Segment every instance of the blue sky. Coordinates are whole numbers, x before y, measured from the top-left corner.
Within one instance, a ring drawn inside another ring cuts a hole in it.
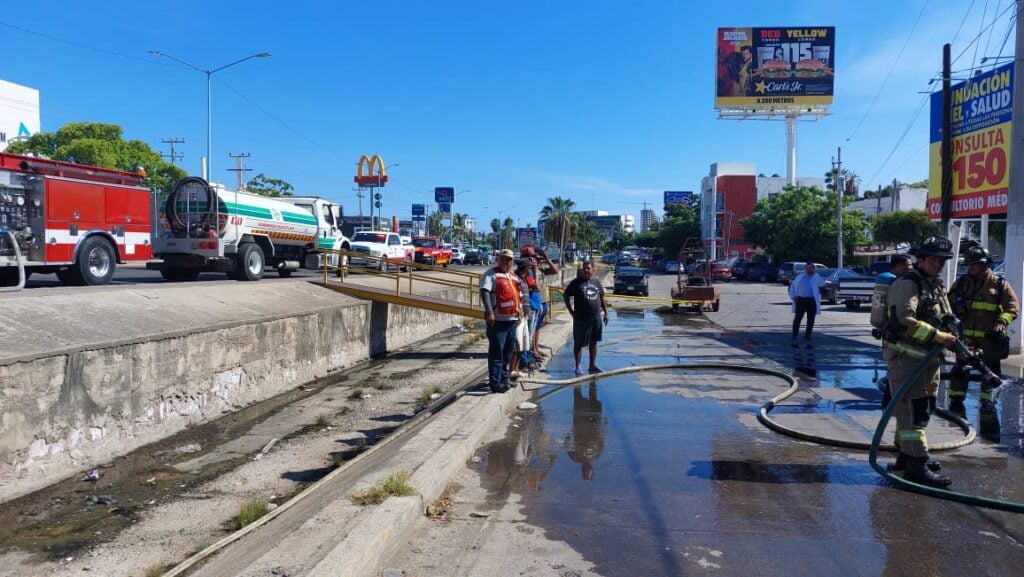
[[[182,137],[185,169],[196,175],[206,147],[206,75],[147,54],[158,49],[203,68],[215,68],[260,51],[274,56],[250,61],[215,74],[213,84],[214,179],[234,183],[230,153],[250,152],[247,167],[293,183],[299,194],[324,196],[343,202],[347,214],[359,213],[352,180],[361,154],[380,154],[393,167],[384,194],[384,214],[408,218],[411,203],[432,203],[435,186],[453,186],[459,191],[454,209],[486,222],[500,213],[530,224],[550,196],[571,197],[580,208],[638,215],[644,201],[660,210],[663,190],[696,190],[714,161],[756,162],[757,172],[786,174],[784,123],[719,120],[713,107],[715,29],[721,26],[836,26],[836,90],[830,117],[798,126],[798,175],[822,176],[841,145],[844,165],[862,177],[862,190],[896,179],[909,182],[927,178],[928,116],[922,93],[939,71],[942,43],[953,42],[954,68],[961,78],[985,56],[1012,55],[1013,37],[1003,45],[1011,22],[1013,0],[763,1],[447,1],[297,2],[181,0],[170,2],[110,0],[98,3],[41,0],[6,4],[0,20],[4,49],[0,78],[40,89],[42,129],[49,132],[72,120],[120,123],[127,138],[144,140],[157,150],[170,151],[161,138]]]

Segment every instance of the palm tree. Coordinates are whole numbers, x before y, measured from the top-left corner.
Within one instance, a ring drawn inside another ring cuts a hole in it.
[[[427,217],[427,234],[430,236],[435,236],[440,237],[444,231],[444,214],[439,211],[434,211]]]
[[[502,224],[501,236],[501,240],[500,244],[502,249],[510,249],[514,246],[515,228],[515,221],[510,217],[506,217]]]
[[[451,234],[451,239],[453,243],[460,242],[464,242],[467,238],[468,232],[466,223],[469,216],[463,213],[457,213],[452,215]]]
[[[574,223],[572,217],[575,206],[574,200],[556,196],[548,199],[548,204],[543,207],[540,213],[541,218],[546,220],[543,233],[545,241],[554,242],[559,246],[559,263],[564,265],[564,255],[566,242],[570,239],[574,230]]]

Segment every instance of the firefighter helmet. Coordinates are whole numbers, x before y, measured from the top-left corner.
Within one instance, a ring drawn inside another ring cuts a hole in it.
[[[966,264],[979,263],[986,265],[991,265],[993,261],[988,251],[983,246],[975,246],[965,250],[964,259]]]
[[[953,249],[952,242],[947,238],[940,236],[929,236],[922,241],[910,250],[909,254],[918,257],[938,256],[945,258],[953,258],[952,248]]]

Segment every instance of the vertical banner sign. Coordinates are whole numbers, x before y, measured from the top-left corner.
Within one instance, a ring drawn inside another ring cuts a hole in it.
[[[951,218],[959,218],[1007,213],[1008,194],[1013,82],[1013,64],[1010,63],[952,86],[951,106],[953,185]],[[941,91],[931,94],[930,149],[928,210],[929,217],[934,220],[941,219],[941,148],[942,98]]]
[[[797,110],[806,105],[829,105],[833,103],[835,52],[835,28],[828,26],[815,27],[718,28],[716,40],[716,109],[756,109]]]
[[[454,187],[435,187],[435,203],[454,203]]]

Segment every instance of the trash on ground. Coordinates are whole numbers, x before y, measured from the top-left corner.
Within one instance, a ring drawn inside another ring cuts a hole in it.
[[[485,518],[489,517],[491,513],[490,512],[480,511],[474,511],[470,513],[471,518],[472,517],[481,518]]]
[[[538,408],[538,405],[534,403],[528,401],[524,401],[518,405],[518,410],[533,410]]]
[[[80,480],[85,481],[97,481],[99,478],[99,473],[98,469],[93,469]]]

